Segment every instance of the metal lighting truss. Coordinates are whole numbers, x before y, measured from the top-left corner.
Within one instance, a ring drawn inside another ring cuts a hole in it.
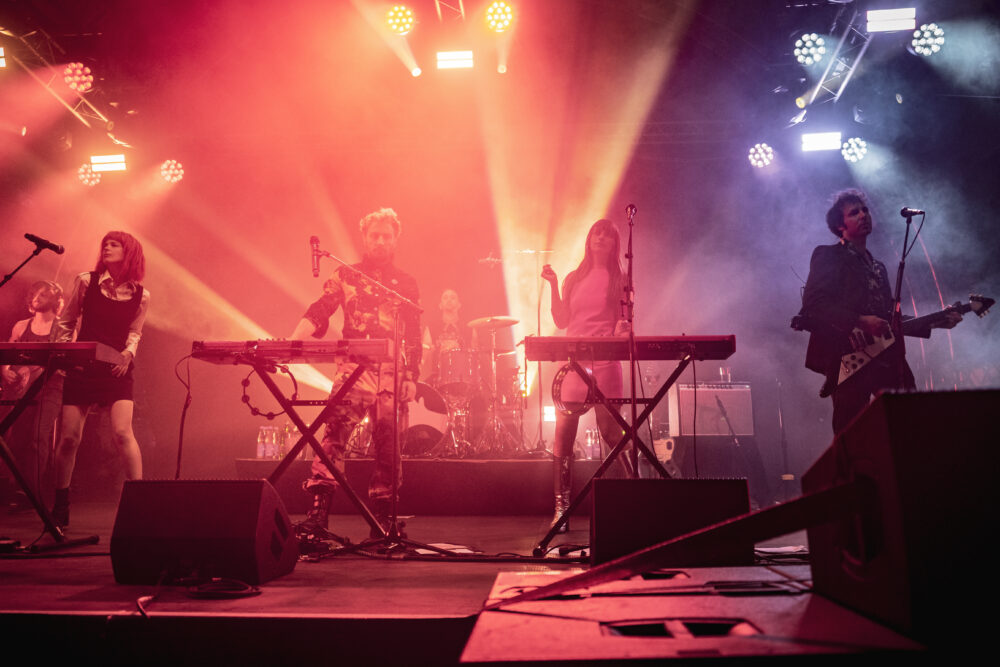
[[[831,101],[836,102],[841,96],[861,61],[870,43],[872,36],[864,28],[861,12],[855,10],[843,31],[836,48],[833,52],[821,79],[806,99],[806,105]]]
[[[1,34],[17,42],[20,46],[9,53],[9,57],[42,86],[79,121],[88,128],[97,127],[105,132],[112,141],[119,145],[130,147],[127,143],[120,140],[112,133],[114,122],[94,104],[78,91],[72,90],[70,100],[64,99],[65,91],[62,86],[57,90],[53,85],[61,83],[60,73],[53,63],[57,60],[57,53],[64,57],[67,53],[43,30],[37,29],[22,35],[16,34],[10,30],[0,29]],[[45,73],[45,78],[39,75],[39,71]]]

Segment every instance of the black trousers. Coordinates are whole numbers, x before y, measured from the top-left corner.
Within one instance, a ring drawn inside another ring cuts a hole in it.
[[[898,356],[894,359],[875,360],[853,377],[849,378],[832,393],[833,411],[832,423],[834,434],[841,432],[852,420],[866,408],[872,396],[884,390],[915,390],[915,382],[913,374],[904,358]]]

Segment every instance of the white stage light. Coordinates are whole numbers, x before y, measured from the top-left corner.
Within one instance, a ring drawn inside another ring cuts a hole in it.
[[[867,33],[880,32],[887,32],[905,30],[914,30],[916,26],[915,18],[916,8],[900,8],[902,9],[880,10],[871,10],[867,12]]]
[[[853,136],[843,143],[841,150],[842,155],[846,161],[855,163],[863,159],[867,152],[867,143],[862,139]]]
[[[823,132],[819,133],[803,133],[801,137],[802,143],[802,149],[804,152],[811,151],[835,150],[841,149],[841,132]]]
[[[794,53],[798,63],[809,66],[818,63],[824,58],[826,51],[825,42],[823,38],[815,33],[809,33],[801,36],[795,43]]]
[[[122,154],[115,154],[113,155],[97,155],[91,156],[90,162],[92,170],[96,172],[117,171],[126,171],[126,165],[125,156]]]
[[[934,23],[922,25],[919,29],[914,32],[914,36],[911,42],[913,51],[920,55],[929,56],[940,51],[943,46],[945,41],[943,29]]]
[[[470,49],[465,51],[445,51],[437,52],[437,69],[473,68],[473,53]]]
[[[748,156],[751,165],[758,168],[762,168],[768,165],[773,161],[774,155],[773,149],[767,143],[756,143],[750,150]]]

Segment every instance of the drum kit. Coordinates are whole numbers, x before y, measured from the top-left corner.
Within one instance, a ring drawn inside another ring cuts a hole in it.
[[[511,458],[523,453],[523,402],[514,351],[498,352],[497,347],[497,331],[518,324],[518,319],[505,316],[489,316],[470,321],[467,326],[474,331],[488,335],[488,350],[462,349],[440,350],[436,372],[431,383],[417,382],[416,398],[409,403],[408,425],[401,437],[402,455],[410,457],[437,458]],[[366,418],[357,425],[348,442],[348,456],[366,456],[371,444],[371,420]]]

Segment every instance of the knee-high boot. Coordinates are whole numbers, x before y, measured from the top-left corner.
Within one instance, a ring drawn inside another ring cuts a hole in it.
[[[554,512],[553,525],[568,508],[571,501],[572,479],[572,469],[573,455],[562,456],[554,455]],[[568,516],[567,519],[560,528],[559,532],[566,532],[569,528]]]

